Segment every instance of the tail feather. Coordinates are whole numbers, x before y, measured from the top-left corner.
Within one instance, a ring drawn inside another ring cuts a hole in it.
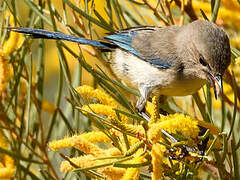
[[[7,27],[8,30],[13,31],[20,33],[28,34],[34,38],[40,38],[51,39],[64,40],[68,41],[75,42],[82,44],[90,45],[96,47],[104,49],[112,49],[113,47],[113,45],[106,42],[104,42],[82,38],[76,36],[64,34],[64,33],[49,31],[41,29],[26,28],[20,27]]]

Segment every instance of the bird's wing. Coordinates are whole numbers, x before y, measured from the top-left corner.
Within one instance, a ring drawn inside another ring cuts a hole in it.
[[[75,36],[65,34],[58,32],[54,32],[40,29],[36,29],[19,27],[9,27],[6,29],[17,32],[28,34],[34,38],[39,38],[54,39],[65,40],[75,42],[82,44],[86,44],[94,46],[104,50],[110,51],[116,48],[120,48],[130,53],[151,64],[156,67],[164,69],[170,68],[173,64],[174,52],[171,56],[171,51],[167,48],[171,48],[173,50],[171,43],[172,34],[167,32],[171,32],[171,29],[166,31],[159,27],[147,26],[138,27],[127,29],[122,30],[112,34],[110,34],[98,41],[96,40],[91,40]]]
[[[162,41],[160,40],[165,38],[163,37],[159,39],[155,39],[161,37],[161,34],[158,33],[160,29],[163,29],[159,27],[144,26],[146,27],[140,27],[122,30],[110,35],[106,36],[103,40],[110,42],[116,45],[120,48],[124,50],[133,54],[134,55],[158,68],[165,69],[170,68],[172,64],[171,59],[168,59],[168,55],[160,50],[159,51],[159,46],[165,45],[163,44],[164,42],[160,42],[160,44],[156,44],[156,41]],[[169,44],[169,42],[165,42],[167,43]],[[157,37],[154,36],[157,35]]]

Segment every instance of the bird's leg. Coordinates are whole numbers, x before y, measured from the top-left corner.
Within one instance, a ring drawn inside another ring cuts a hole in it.
[[[150,119],[146,113],[145,112],[145,107],[147,100],[149,96],[149,94],[151,90],[151,88],[144,86],[146,87],[140,87],[139,90],[141,95],[137,102],[136,107],[138,111],[140,116],[141,116],[145,119],[149,121]]]
[[[148,98],[149,97],[150,89],[149,87],[141,87],[139,88],[140,94],[141,95],[137,102],[136,107],[138,111],[138,112],[142,112],[143,111]]]

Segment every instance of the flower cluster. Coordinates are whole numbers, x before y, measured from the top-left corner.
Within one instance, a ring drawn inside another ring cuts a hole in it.
[[[0,154],[0,179],[9,179],[13,177],[14,177],[15,171],[14,160],[9,155],[5,154]],[[2,132],[1,130],[0,133],[0,148],[1,148],[5,150],[9,149],[8,148],[8,145]]]
[[[109,179],[139,179],[140,173],[146,173],[145,165],[149,167],[148,171],[152,178],[156,180],[168,174],[166,171],[175,163],[182,164],[187,157],[192,163],[202,159],[203,152],[199,153],[198,145],[203,137],[199,138],[200,127],[210,129],[207,131],[211,134],[219,134],[218,128],[206,122],[195,120],[182,114],[176,114],[164,116],[159,114],[157,99],[154,97],[151,104],[149,101],[146,109],[151,118],[149,122],[131,123],[132,119],[126,115],[120,114],[114,108],[121,108],[114,99],[102,91],[88,86],[82,86],[76,89],[80,94],[90,101],[94,98],[97,103],[93,104],[83,105],[81,109],[83,113],[90,115],[102,116],[101,121],[107,129],[100,131],[94,131],[77,135],[59,140],[56,140],[49,143],[50,149],[54,151],[61,149],[74,147],[82,151],[84,155],[72,158],[64,157],[66,160],[61,163],[60,171],[82,171],[94,177],[100,174]],[[104,143],[105,149],[100,147],[95,143]],[[174,172],[176,176],[180,170],[180,166]],[[187,148],[189,152],[185,153]],[[165,160],[169,159],[170,163]]]
[[[12,73],[11,72],[11,66],[8,57],[12,52],[20,47],[22,42],[22,35],[18,33],[12,32],[11,33],[10,31],[8,39],[4,41],[3,45],[0,49],[0,96],[5,89],[8,82],[11,77]],[[15,173],[15,167],[13,158],[6,154],[5,154],[3,150],[3,153],[0,153],[0,179],[10,179],[14,177]],[[0,130],[0,148],[4,150],[8,150],[8,145],[2,130]],[[14,20],[12,14],[8,13],[6,13],[5,19],[7,20],[8,19],[9,26],[14,26]]]
[[[1,49],[0,47],[0,94],[4,91],[8,81],[10,79],[11,75],[11,67],[9,62],[8,57],[12,52],[20,47],[22,43],[23,37],[21,34],[14,32],[10,32],[9,37],[4,43],[2,47]],[[14,20],[12,14],[7,13],[6,15],[6,19],[9,18],[9,26],[14,26]]]

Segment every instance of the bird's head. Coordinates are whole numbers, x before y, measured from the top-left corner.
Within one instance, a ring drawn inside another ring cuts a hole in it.
[[[230,63],[231,55],[229,40],[225,32],[219,27],[213,23],[208,21],[198,20],[191,23],[184,27],[186,30],[187,39],[189,40],[188,46],[190,49],[192,57],[192,61],[197,72],[197,76],[202,79],[209,81],[214,89],[215,97],[217,98],[220,92],[223,92],[222,81],[222,77]]]

